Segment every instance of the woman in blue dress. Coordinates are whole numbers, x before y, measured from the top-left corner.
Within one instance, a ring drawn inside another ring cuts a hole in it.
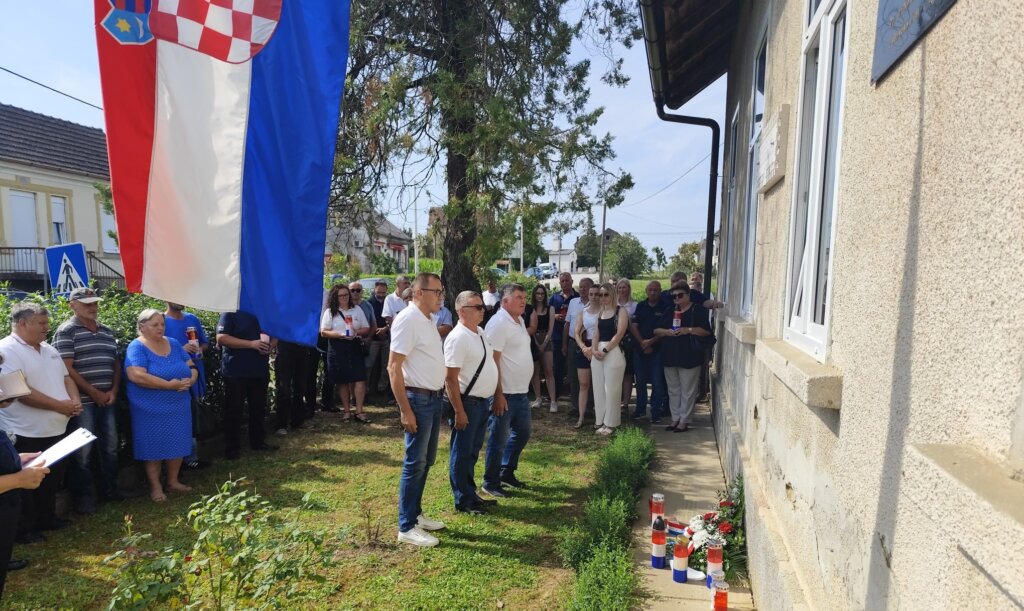
[[[167,501],[160,479],[162,462],[166,467],[167,490],[184,492],[192,489],[179,481],[178,477],[183,458],[191,453],[191,417],[189,388],[197,381],[198,373],[190,357],[177,340],[164,336],[165,324],[163,313],[155,309],[145,309],[137,318],[138,337],[128,345],[125,360],[128,397],[132,418],[134,457],[144,462],[153,502]]]

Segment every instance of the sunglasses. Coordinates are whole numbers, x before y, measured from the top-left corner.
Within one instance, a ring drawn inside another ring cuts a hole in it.
[[[479,311],[483,310],[485,306],[481,304],[473,304],[469,305],[465,305],[461,307],[464,309],[466,308],[473,309]]]
[[[364,289],[360,288],[356,288],[354,289],[350,289],[352,292],[357,293],[362,293]]]
[[[688,295],[687,293],[673,293],[672,295],[673,299],[678,299],[685,296],[689,296]]]

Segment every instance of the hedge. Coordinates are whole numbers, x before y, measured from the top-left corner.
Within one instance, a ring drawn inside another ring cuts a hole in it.
[[[654,441],[639,428],[622,428],[601,453],[598,463],[597,474],[582,516],[564,532],[558,545],[558,551],[565,565],[577,571],[578,575],[570,608],[576,610],[591,610],[622,609],[630,607],[637,581],[630,548],[631,538],[631,525],[636,516],[635,508],[639,492],[646,482],[655,452]]]

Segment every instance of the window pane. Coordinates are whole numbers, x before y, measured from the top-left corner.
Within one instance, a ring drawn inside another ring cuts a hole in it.
[[[845,76],[844,72],[846,45],[845,35],[846,29],[846,13],[845,7],[834,24],[833,40],[831,61],[832,65],[824,158],[824,168],[818,241],[814,309],[814,323],[824,324],[827,305],[828,271],[829,267],[836,180],[838,169],[836,159],[838,155],[838,139],[841,126],[839,120]]]
[[[816,12],[822,1],[823,0],[810,0],[808,4],[808,15],[807,20],[808,24],[812,21],[813,17]]]
[[[800,283],[805,257],[804,252],[809,231],[807,214],[810,191],[811,163],[814,151],[814,118],[816,113],[819,53],[819,38],[807,52],[804,70],[803,96],[800,113],[800,147],[797,182],[797,199],[794,212],[793,231],[792,267],[790,281],[791,315],[804,316],[797,289]]]
[[[754,79],[752,101],[753,119],[752,123],[754,127],[751,132],[752,139],[759,133],[764,111],[765,74],[766,70],[766,40],[762,45],[754,65]]]
[[[113,215],[103,212],[101,216],[102,246],[103,252],[108,253],[119,253],[118,244],[110,233],[116,233],[116,224]]]

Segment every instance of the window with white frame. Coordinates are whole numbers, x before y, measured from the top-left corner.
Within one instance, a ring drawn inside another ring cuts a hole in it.
[[[51,210],[51,243],[55,245],[63,244],[67,242],[66,223],[66,198],[57,196],[50,196]]]
[[[119,253],[119,246],[117,241],[114,236],[116,235],[116,224],[114,215],[105,211],[101,211],[101,244],[103,253],[114,254]]]
[[[794,195],[787,290],[785,339],[821,360],[825,358],[828,333],[831,255],[836,202],[848,34],[846,1],[842,0],[829,1],[809,0],[809,21],[803,37],[803,62],[797,157],[797,182]]]
[[[723,222],[720,226],[723,242],[722,249],[722,259],[719,266],[719,286],[722,300],[729,304],[730,300],[730,293],[729,282],[730,278],[729,267],[731,260],[730,253],[735,241],[731,228],[736,226],[733,217],[737,194],[737,186],[736,182],[738,153],[737,148],[739,144],[738,135],[738,107],[733,115],[730,125],[729,140],[729,170],[727,187],[726,208]]]
[[[743,317],[749,320],[753,314],[753,303],[756,236],[758,205],[757,178],[759,167],[761,127],[763,123],[767,41],[764,37],[755,56],[753,75],[747,171],[747,202],[745,218],[745,236],[741,301],[741,312]]]

